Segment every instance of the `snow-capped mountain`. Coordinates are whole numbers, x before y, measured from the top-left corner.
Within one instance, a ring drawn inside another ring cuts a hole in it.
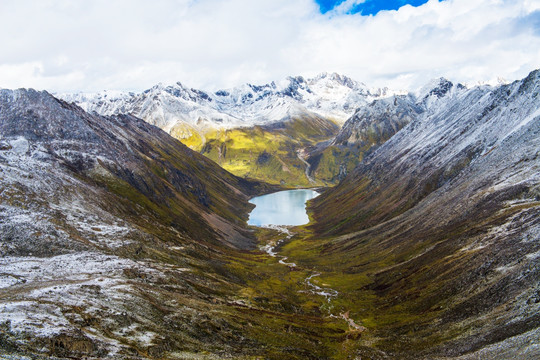
[[[354,113],[343,125],[339,132],[332,141],[320,145],[311,150],[308,159],[314,176],[328,182],[335,182],[340,180],[358,164],[367,152],[371,152],[388,140],[410,122],[427,114],[435,112],[453,95],[468,89],[460,83],[456,85],[444,78],[439,78],[431,81],[417,91],[406,94],[399,94],[378,98],[367,104],[358,107]],[[322,158],[331,158],[333,161],[321,161]],[[487,89],[492,87],[482,86]]]
[[[462,92],[470,90],[461,84],[455,84],[444,77],[432,80],[417,91],[404,95],[397,95],[376,99],[366,105],[358,107],[354,114],[344,124],[340,132],[333,141],[332,145],[354,145],[359,144],[363,147],[367,145],[379,145],[390,138],[411,121],[417,118],[423,113],[437,112],[451,98]],[[489,86],[478,86],[477,89],[494,89]]]
[[[308,79],[301,77],[290,77],[278,83],[274,82],[260,86],[247,84],[230,89],[219,90],[213,93],[203,91],[187,87],[179,82],[173,85],[167,86],[160,84],[140,93],[103,92],[99,93],[58,94],[57,96],[71,102],[75,102],[87,111],[104,115],[129,114],[136,116],[169,132],[178,124],[186,124],[198,130],[209,128],[233,128],[265,124],[288,119],[293,117],[312,113],[341,122],[351,116],[357,108],[377,99],[401,93],[387,89],[370,89],[365,85],[342,75],[322,73],[316,77]]]
[[[348,187],[353,188],[363,179],[369,179],[381,189],[392,189],[393,206],[370,213],[373,218],[385,218],[387,210],[395,213],[398,209],[407,210],[412,203],[431,195],[440,194],[432,199],[438,201],[452,193],[456,198],[450,203],[455,203],[469,192],[470,196],[475,195],[475,201],[483,201],[492,194],[504,191],[511,193],[512,186],[530,189],[530,195],[535,199],[540,181],[540,163],[538,159],[540,148],[539,132],[540,116],[540,104],[538,100],[540,85],[540,70],[536,70],[523,80],[496,87],[484,85],[468,89],[445,80],[438,81],[439,86],[432,88],[417,98],[415,105],[420,111],[411,118],[408,124],[377,149],[364,158],[351,175],[339,186],[329,191],[327,196]],[[388,101],[378,101],[358,111],[359,115],[378,104],[386,104],[381,111],[373,115],[379,116],[390,108],[394,116],[400,113],[398,106],[389,106]],[[353,116],[344,126],[338,138],[356,125],[361,126],[367,123],[361,116]],[[353,213],[360,209],[367,212],[380,207],[380,193],[376,202],[366,204],[362,202],[354,203]],[[355,230],[367,224],[354,224]]]

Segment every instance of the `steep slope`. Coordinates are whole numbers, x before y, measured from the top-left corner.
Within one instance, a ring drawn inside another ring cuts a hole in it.
[[[341,191],[347,192],[351,187],[358,191],[358,184],[364,184],[371,195],[352,207],[346,207],[352,216],[361,208],[363,213],[369,213],[368,219],[376,223],[389,219],[407,210],[429,195],[445,186],[452,190],[453,179],[458,176],[464,176],[462,171],[471,169],[471,164],[478,173],[466,172],[471,178],[488,177],[492,187],[496,182],[511,176],[511,163],[506,154],[516,154],[517,151],[525,152],[534,150],[535,139],[533,134],[531,148],[527,148],[518,137],[500,136],[526,130],[525,125],[534,126],[537,106],[534,95],[518,89],[520,82],[508,86],[495,89],[488,87],[478,87],[468,90],[455,91],[446,96],[439,95],[421,100],[429,103],[424,112],[395,136],[382,148],[364,160],[344,185],[322,197],[336,195]],[[356,230],[371,226],[371,222],[360,221],[356,215],[354,220],[348,221],[344,212],[339,220],[347,231]],[[385,210],[380,203],[381,194],[393,204]],[[498,160],[497,171],[493,169],[485,163],[494,158]],[[521,171],[531,171],[534,167],[523,164]],[[367,206],[369,201],[376,198],[372,205]]]
[[[338,135],[332,143],[334,145],[359,145],[362,147],[382,143],[386,139],[391,137],[404,126],[424,110],[415,105],[415,99],[409,96],[396,97],[377,100],[366,106],[359,108],[351,118],[347,121]]]
[[[249,195],[266,191],[259,185],[235,177],[201,155],[192,151],[159,129],[131,116],[105,117],[88,114],[78,107],[56,99],[47,93],[22,90],[0,90],[0,327],[0,352],[41,356],[115,358],[161,358],[172,351],[192,352],[201,350],[237,352],[231,344],[248,343],[238,330],[236,310],[225,305],[238,286],[223,270],[227,257],[238,249],[255,248],[254,236],[244,226],[251,206],[247,201]]]
[[[389,139],[402,128],[422,113],[426,107],[421,103],[417,104],[416,96],[410,95],[396,96],[375,100],[369,104],[359,107],[351,118],[347,120],[334,139],[327,143],[314,148],[310,151],[308,161],[311,166],[311,174],[316,178],[329,183],[334,183],[340,180],[358,164],[366,153],[373,150]]]
[[[540,71],[534,71],[525,79],[498,88],[484,87],[433,94],[424,100],[430,102],[422,116],[415,119],[370,155],[339,185],[313,201],[312,210],[315,223],[311,228],[317,235],[310,240],[291,244],[285,255],[322,270],[320,280],[342,293],[341,305],[349,310],[352,317],[369,329],[362,346],[379,349],[398,358],[414,358],[470,354],[471,358],[487,353],[499,358],[535,358],[538,354],[540,270],[538,263],[540,241]]]

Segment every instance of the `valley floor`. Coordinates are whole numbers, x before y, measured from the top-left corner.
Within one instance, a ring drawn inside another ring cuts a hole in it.
[[[249,335],[269,347],[264,358],[365,359],[480,359],[490,357],[502,359],[536,359],[540,355],[539,328],[531,309],[509,320],[502,320],[498,309],[485,312],[478,303],[478,312],[467,319],[457,321],[449,317],[453,305],[445,309],[427,305],[435,290],[424,288],[422,284],[403,285],[403,298],[396,302],[394,297],[385,297],[374,285],[375,273],[355,270],[347,264],[347,260],[328,254],[328,248],[336,239],[315,239],[307,226],[290,228],[276,227],[257,229],[262,254],[255,252],[246,254],[243,259],[231,259],[228,266],[230,270],[243,279],[246,286],[238,292],[237,304],[248,312],[262,313]],[[446,301],[466,301],[470,294],[453,294],[451,299],[439,299],[442,303]],[[503,305],[507,312],[523,300],[518,298]],[[518,324],[521,316],[530,318],[529,323]],[[390,270],[392,266],[378,268],[380,273]],[[478,333],[476,341],[471,341],[469,335]],[[351,253],[352,258],[362,258]],[[410,299],[411,290],[415,295]]]

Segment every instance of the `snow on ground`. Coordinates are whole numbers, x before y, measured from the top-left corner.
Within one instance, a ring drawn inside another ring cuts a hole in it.
[[[130,243],[133,233],[139,231],[99,206],[95,200],[100,198],[99,189],[93,188],[72,175],[39,143],[29,141],[23,137],[0,139],[0,233],[2,237],[0,244],[0,325],[7,326],[8,331],[23,339],[51,338],[57,335],[76,332],[84,321],[79,313],[98,317],[109,314],[121,315],[134,300],[137,290],[124,272],[136,270],[148,278],[158,278],[164,275],[147,264],[100,252],[96,249],[110,251]],[[109,350],[114,352],[120,345],[115,339],[104,339],[101,331],[90,326],[84,335],[113,346]],[[145,330],[132,332],[133,340],[147,346],[154,336]],[[68,156],[68,152],[61,152],[60,156]],[[59,144],[60,149],[70,144]]]
[[[46,338],[75,331],[86,321],[80,316],[81,312],[87,317],[98,317],[107,323],[107,317],[122,316],[130,312],[130,304],[136,301],[136,288],[125,276],[124,271],[136,269],[150,276],[160,277],[161,273],[131,260],[94,252],[89,251],[79,253],[67,254],[45,258],[31,257],[9,257],[0,258],[0,267],[3,277],[11,276],[17,279],[17,283],[0,282],[0,321],[9,325],[10,333],[31,335],[32,337]],[[134,342],[148,346],[157,335],[144,329],[132,328],[131,324],[115,327],[114,333],[126,335]],[[85,335],[109,344],[109,351],[117,351],[120,345],[115,339],[103,338],[102,331],[94,328],[92,324],[85,324]]]
[[[31,143],[23,137],[12,139],[3,140],[4,147],[9,150],[0,151],[0,194],[13,199],[20,199],[20,204],[32,204],[31,208],[24,206],[1,204],[0,223],[30,227],[37,229],[44,226],[53,227],[54,218],[58,216],[65,217],[65,221],[83,236],[98,245],[113,248],[124,246],[130,243],[130,235],[136,230],[127,225],[123,220],[112,216],[109,212],[94,205],[85,199],[89,197],[99,198],[99,194],[91,195],[97,191],[60,168],[60,164],[52,159],[50,154],[46,152],[42,145],[38,143]],[[80,189],[86,189],[88,194],[81,193]],[[111,161],[102,157],[98,157],[103,161]],[[97,157],[91,154],[85,154],[89,157]],[[84,153],[77,153],[84,156]]]
[[[123,270],[138,265],[132,261],[108,255],[91,252],[67,254],[47,258],[29,257],[6,257],[0,258],[0,267],[4,275],[9,275],[16,277],[19,281],[0,290],[0,311],[3,321],[10,321],[11,330],[17,332],[30,332],[43,337],[59,333],[70,328],[70,322],[64,315],[64,310],[72,306],[83,306],[97,299],[90,295],[91,300],[83,296],[89,292],[102,292],[103,304],[111,300],[111,296],[118,296],[118,287],[127,288],[123,274]]]

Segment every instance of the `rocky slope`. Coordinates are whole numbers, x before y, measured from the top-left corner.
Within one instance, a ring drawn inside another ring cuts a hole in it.
[[[247,197],[265,190],[261,185],[235,177],[201,155],[195,153],[159,129],[139,119],[129,116],[105,117],[88,114],[78,107],[55,98],[47,93],[22,90],[0,90],[0,352],[21,355],[69,357],[121,358],[162,357],[171,352],[216,351],[235,352],[230,343],[243,343],[240,333],[227,334],[238,326],[227,314],[234,314],[234,307],[221,316],[211,317],[212,311],[221,312],[228,297],[234,297],[235,280],[222,274],[227,254],[256,247],[253,234],[244,228],[250,206]]]
[[[305,262],[342,275],[342,279],[330,276],[321,279],[347,295],[350,312],[373,333],[364,344],[398,358],[439,357],[468,354],[463,358],[475,358],[487,353],[499,358],[513,358],[517,353],[531,359],[538,355],[540,272],[538,265],[540,244],[540,71],[534,71],[526,79],[495,88],[487,86],[470,89],[449,85],[420,98],[425,110],[376,150],[364,158],[360,164],[341,184],[314,200],[312,208],[315,222],[311,228],[317,235],[308,243],[311,250],[292,246],[288,256],[304,257]]]

